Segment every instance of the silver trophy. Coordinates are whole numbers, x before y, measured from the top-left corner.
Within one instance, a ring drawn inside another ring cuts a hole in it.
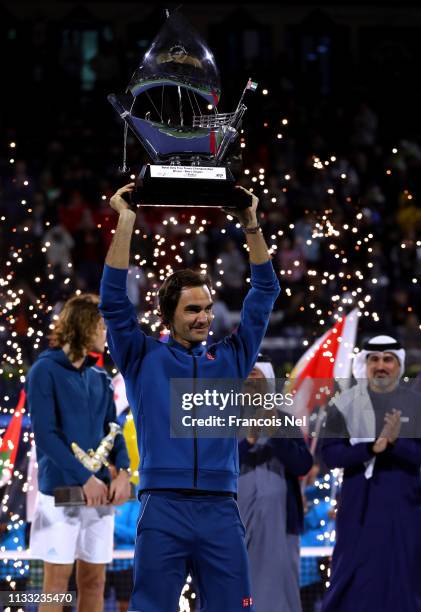
[[[136,188],[132,195],[132,202],[148,206],[204,206],[246,208],[251,205],[251,198],[241,190],[235,189],[241,166],[240,127],[246,108],[244,101],[248,92],[256,90],[257,84],[249,78],[235,111],[227,113],[219,113],[218,107],[221,91],[219,72],[213,55],[206,43],[177,10],[169,15],[132,77],[125,94],[109,94],[108,99],[125,123],[125,141],[122,172],[127,172],[126,151],[127,129],[132,131],[150,158],[150,162],[144,165],[136,182]]]
[[[71,445],[72,450],[77,459],[82,463],[82,465],[93,473],[97,472],[104,466],[109,467],[108,458],[114,444],[116,436],[121,433],[121,428],[117,423],[111,422],[109,426],[110,431],[101,441],[96,450],[91,449],[87,452],[83,451],[74,441]]]

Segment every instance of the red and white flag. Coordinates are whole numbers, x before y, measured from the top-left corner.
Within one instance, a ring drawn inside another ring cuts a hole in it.
[[[12,477],[20,440],[22,425],[22,416],[24,409],[26,398],[25,392],[22,388],[20,392],[18,403],[11,418],[7,428],[0,440],[0,487],[6,485]]]
[[[123,377],[121,373],[117,373],[113,378],[114,396],[114,400],[116,407],[116,411],[117,417],[125,411],[128,407],[128,402],[127,398],[125,385]]]
[[[343,389],[349,386],[351,375],[352,361],[356,339],[359,315],[358,309],[354,309],[347,315],[342,317],[305,352],[294,367],[284,387],[284,393],[292,393],[294,397],[292,411],[296,417],[302,417],[308,415],[316,405],[322,405],[331,398],[334,392],[335,382]]]

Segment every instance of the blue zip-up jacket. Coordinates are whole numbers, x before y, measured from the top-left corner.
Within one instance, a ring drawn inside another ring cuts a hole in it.
[[[35,440],[37,453],[39,490],[45,494],[52,496],[56,487],[84,485],[92,474],[74,455],[71,449],[71,443],[75,442],[85,451],[97,448],[101,440],[109,431],[108,423],[117,421],[111,380],[105,370],[95,365],[95,359],[88,356],[80,369],[75,368],[61,349],[50,349],[43,352],[29,371],[26,384],[27,398]],[[128,468],[130,464],[123,435],[117,435],[113,449],[110,455],[110,461],[119,469]],[[105,481],[109,481],[108,468],[103,468],[94,475]]]
[[[198,438],[190,439],[170,438],[170,378],[229,379],[246,379],[256,360],[262,340],[265,334],[274,302],[279,292],[279,284],[270,261],[263,264],[251,265],[251,287],[244,301],[240,324],[236,332],[206,349],[200,344],[189,351],[171,338],[168,343],[163,343],[143,333],[139,326],[135,310],[128,298],[126,289],[127,271],[105,266],[101,286],[101,299],[100,308],[107,326],[109,348],[114,361],[124,377],[129,404],[132,409],[138,435],[140,461],[139,472],[141,489],[193,489],[226,492],[236,492],[239,469],[237,441],[236,437],[211,439]]]

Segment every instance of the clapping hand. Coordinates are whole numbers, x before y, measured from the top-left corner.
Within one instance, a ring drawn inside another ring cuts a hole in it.
[[[392,413],[386,413],[384,420],[385,424],[379,436],[373,446],[373,452],[377,454],[383,452],[386,448],[389,443],[392,444],[395,442],[399,435],[401,427],[401,421],[400,419],[402,412],[397,410],[392,410]]]

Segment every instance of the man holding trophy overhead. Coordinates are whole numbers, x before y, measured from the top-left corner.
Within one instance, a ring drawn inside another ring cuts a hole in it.
[[[179,270],[165,280],[159,292],[159,305],[162,321],[170,330],[169,343],[162,343],[141,331],[134,308],[128,299],[126,288],[131,238],[136,216],[122,196],[134,190],[134,183],[117,190],[110,203],[120,218],[107,256],[101,287],[100,308],[106,322],[110,352],[124,378],[129,402],[135,419],[141,462],[139,469],[142,509],[138,524],[134,572],[134,588],[129,610],[141,612],[165,612],[176,610],[182,587],[189,571],[193,572],[203,610],[210,612],[253,610],[243,526],[234,497],[237,491],[238,463],[237,442],[235,438],[199,439],[170,438],[170,378],[246,379],[255,362],[279,288],[264,238],[259,228],[256,213],[258,199],[252,195],[252,206],[244,211],[234,211],[245,232],[250,255],[251,288],[244,301],[240,324],[235,334],[206,349],[202,343],[207,339],[212,319],[212,302],[210,281],[202,275],[191,270]]]
[[[235,499],[239,469],[237,439],[232,433],[226,437],[200,438],[196,429],[190,438],[171,437],[171,379],[192,379],[193,389],[197,381],[208,379],[246,379],[255,362],[280,288],[257,217],[258,198],[243,188],[235,188],[235,175],[238,170],[239,125],[246,108],[242,102],[248,90],[254,90],[257,84],[248,82],[235,112],[219,115],[217,108],[220,93],[219,76],[213,55],[201,38],[178,13],[174,12],[166,21],[133,76],[125,96],[110,95],[109,100],[125,122],[125,137],[130,127],[152,160],[144,166],[137,181],[118,189],[109,204],[120,216],[107,257],[102,280],[100,309],[106,323],[108,345],[114,361],[124,377],[128,399],[135,420],[140,458],[139,474],[142,508],[138,523],[134,565],[134,587],[129,607],[134,612],[176,612],[182,587],[188,574],[192,574],[199,594],[201,610],[208,612],[234,612],[254,609],[244,537],[245,533]],[[212,319],[212,287],[208,278],[191,270],[180,270],[167,277],[159,291],[159,311],[162,323],[170,330],[169,342],[163,343],[142,332],[126,289],[131,239],[136,217],[124,196],[141,206],[209,206],[228,207],[230,214],[237,217],[246,236],[251,266],[251,286],[243,305],[240,324],[236,332],[222,341],[205,348]],[[210,114],[201,110],[199,99],[206,102]],[[142,100],[153,107],[141,107]],[[166,108],[167,95],[172,103]]]
[[[29,372],[27,382],[27,395],[37,452],[39,492],[31,530],[30,545],[32,557],[44,560],[43,591],[49,593],[66,592],[74,561],[77,560],[78,612],[102,612],[105,575],[105,564],[112,561],[114,521],[113,504],[123,504],[130,496],[129,460],[124,439],[115,423],[116,415],[111,381],[104,369],[96,365],[97,359],[87,354],[92,351],[103,353],[105,341],[105,325],[98,309],[98,295],[82,294],[73,297],[66,302],[50,336],[50,349],[42,353]],[[112,481],[107,461],[114,465],[118,473]],[[61,610],[61,606],[48,605],[49,612]]]

